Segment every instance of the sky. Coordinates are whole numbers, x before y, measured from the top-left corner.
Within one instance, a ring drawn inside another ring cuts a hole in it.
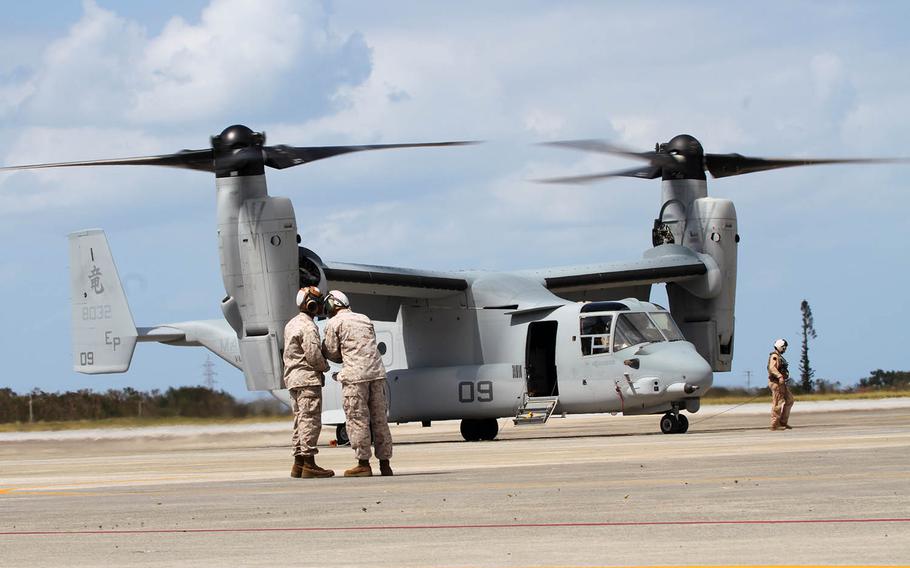
[[[904,135],[910,128],[910,39],[906,34],[910,4],[899,2],[628,3],[612,2],[336,2],[212,0],[141,2],[38,0],[5,4],[0,31],[0,162],[6,165],[155,154],[208,146],[210,136],[237,122],[266,133],[269,144],[322,145],[474,139],[488,142],[471,147],[363,153],[268,173],[269,193],[293,199],[303,244],[330,260],[422,268],[507,270],[638,259],[650,246],[650,228],[660,206],[659,181],[620,179],[584,186],[535,185],[533,178],[581,174],[637,165],[620,159],[543,147],[538,142],[593,137],[645,151],[681,132],[695,135],[708,152],[774,157],[910,156]],[[213,178],[197,171],[136,167],[71,169],[0,174],[0,297],[6,300],[0,327],[0,353],[4,362],[0,384],[19,392],[132,387],[145,390],[202,383],[205,350],[140,343],[127,374],[90,376],[71,371],[67,233],[97,226],[106,230],[137,326],[221,317]],[[798,360],[801,300],[809,300],[819,336],[809,344],[816,377],[851,385],[874,369],[910,369],[903,327],[909,319],[905,212],[910,204],[910,165],[805,167],[708,181],[708,194],[735,201],[740,235],[734,371],[715,374],[715,385],[762,385],[770,346],[778,336],[790,340],[793,365]],[[216,359],[217,386],[246,398],[242,374]],[[653,300],[666,305],[663,287],[654,287]]]

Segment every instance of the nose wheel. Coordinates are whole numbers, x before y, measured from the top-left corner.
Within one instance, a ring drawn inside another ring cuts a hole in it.
[[[683,433],[687,432],[689,425],[689,421],[685,415],[668,412],[661,417],[660,424],[660,428],[662,433],[666,434]]]

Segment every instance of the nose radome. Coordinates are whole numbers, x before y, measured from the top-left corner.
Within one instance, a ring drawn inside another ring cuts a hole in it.
[[[708,362],[696,353],[697,360],[693,360],[691,370],[686,375],[686,381],[688,384],[697,385],[701,394],[713,384],[713,371]]]
[[[670,343],[661,343],[648,346],[647,353],[639,353],[640,364],[643,370],[647,368],[652,369],[671,378],[679,380],[684,377],[685,384],[698,386],[698,392],[703,392],[713,384],[713,372],[707,361],[701,357],[692,345],[686,342],[674,342]]]

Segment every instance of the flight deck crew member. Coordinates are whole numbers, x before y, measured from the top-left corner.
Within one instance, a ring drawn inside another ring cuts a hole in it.
[[[792,429],[788,422],[791,408],[794,403],[794,399],[787,384],[789,377],[788,364],[783,355],[789,345],[785,339],[778,339],[774,344],[774,350],[770,353],[768,362],[769,386],[772,395],[771,408],[771,430]]]
[[[323,295],[316,286],[299,289],[296,300],[300,313],[289,321],[284,330],[285,346],[283,355],[285,383],[290,392],[294,419],[292,442],[294,461],[290,477],[316,478],[333,477],[334,471],[321,468],[315,462],[318,438],[321,432],[322,390],[324,383],[324,372],[329,370],[329,365],[322,352],[319,332],[313,318],[322,309]]]
[[[349,300],[341,291],[330,291],[325,299],[326,313],[331,317],[325,328],[324,353],[329,360],[344,364],[337,378],[341,382],[347,433],[359,464],[343,472],[346,477],[364,477],[373,475],[370,464],[371,450],[371,434],[376,456],[379,460],[380,471],[383,476],[394,475],[389,463],[392,453],[392,439],[387,420],[388,406],[386,391],[386,374],[376,342],[374,326],[367,316],[351,311]]]

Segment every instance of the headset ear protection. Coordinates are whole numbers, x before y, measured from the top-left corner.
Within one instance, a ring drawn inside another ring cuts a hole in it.
[[[332,290],[326,296],[324,302],[324,308],[326,312],[330,314],[335,311],[342,308],[349,308],[350,304],[346,295],[340,291]]]
[[[300,289],[297,296],[297,304],[300,309],[314,316],[319,314],[323,304],[323,299],[321,291],[316,286],[311,286],[309,287]]]

